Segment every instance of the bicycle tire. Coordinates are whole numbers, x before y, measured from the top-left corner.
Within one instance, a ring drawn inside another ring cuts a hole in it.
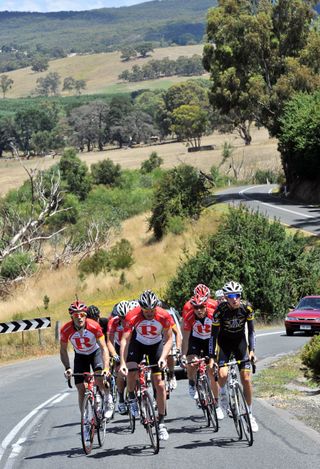
[[[93,444],[94,436],[96,425],[96,418],[94,408],[94,404],[92,398],[91,393],[86,393],[83,401],[81,413],[81,437],[83,449],[86,454],[90,454]]]
[[[128,401],[127,405],[129,420],[129,428],[131,433],[134,433],[136,425],[135,426],[135,421],[136,421],[135,417],[132,413],[131,411],[129,402]]]
[[[106,435],[106,429],[107,421],[104,415],[105,408],[104,407],[104,396],[102,396],[101,392],[97,391],[100,395],[101,399],[100,403],[101,402],[103,403],[100,415],[97,415],[97,411],[95,414],[96,414],[96,430],[98,442],[99,446],[102,447],[104,443]]]
[[[206,395],[206,415],[207,419],[208,427],[212,426],[214,432],[217,432],[219,428],[218,420],[216,410],[215,402],[213,394],[210,385],[207,375],[203,381],[203,383],[204,391]]]
[[[197,379],[196,383],[196,387],[198,395],[198,399],[196,401],[197,406],[202,409],[203,414],[204,418],[207,418],[207,415],[205,401],[206,401],[205,396],[205,391],[202,384],[202,380]]]
[[[252,446],[253,442],[253,435],[252,428],[250,420],[248,407],[246,402],[245,399],[243,391],[240,385],[237,386],[237,387],[239,403],[240,421],[240,422],[242,429],[243,435],[246,439],[248,443],[249,446]]]
[[[117,391],[116,380],[114,376],[112,374],[110,381],[110,392],[112,396],[113,402],[114,408],[113,406],[113,411],[112,415],[110,419],[110,420],[115,418],[114,417],[117,401]]]
[[[233,420],[239,440],[241,440],[243,435],[242,427],[241,425],[240,418],[239,401],[238,392],[238,387],[231,390],[230,389],[228,390],[229,400],[229,408],[231,412]]]
[[[159,453],[160,445],[159,432],[159,428],[153,405],[152,399],[148,391],[144,391],[142,395],[141,402],[141,419],[144,426],[145,427],[150,439],[151,445],[153,448],[155,454]]]

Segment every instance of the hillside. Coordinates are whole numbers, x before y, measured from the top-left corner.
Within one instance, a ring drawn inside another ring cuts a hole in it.
[[[173,77],[134,83],[123,83],[118,79],[118,75],[125,69],[130,69],[135,65],[141,65],[146,63],[152,59],[161,59],[165,57],[172,59],[176,59],[182,55],[190,57],[195,54],[202,55],[203,48],[201,44],[189,46],[179,46],[155,49],[146,59],[139,58],[124,63],[120,58],[120,52],[116,52],[85,55],[78,55],[50,61],[48,70],[44,72],[38,73],[33,72],[30,67],[9,72],[7,74],[14,82],[12,88],[7,94],[7,98],[16,98],[29,96],[35,88],[37,79],[45,76],[50,72],[57,72],[61,77],[62,82],[68,76],[73,76],[76,80],[83,79],[87,81],[86,94],[103,93],[113,93],[130,92],[137,89],[146,88],[150,89],[157,88],[167,88],[176,81],[183,81],[184,77]],[[66,95],[69,93],[65,92],[61,95]],[[191,77],[185,77],[186,80]]]
[[[85,11],[66,11],[51,13],[14,12],[0,11],[0,44],[4,53],[3,46],[5,45],[19,51],[36,49],[41,53],[46,53],[49,48],[53,54],[55,48],[68,52],[100,52],[108,50],[114,50],[124,44],[131,44],[144,41],[154,41],[158,43],[185,45],[202,41],[205,30],[205,21],[208,8],[215,6],[217,2],[213,0],[157,0],[129,7],[107,8]]]

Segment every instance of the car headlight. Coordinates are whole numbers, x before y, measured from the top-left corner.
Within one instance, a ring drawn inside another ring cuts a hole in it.
[[[288,317],[288,316],[284,319],[287,321],[298,321],[298,318],[294,317]]]

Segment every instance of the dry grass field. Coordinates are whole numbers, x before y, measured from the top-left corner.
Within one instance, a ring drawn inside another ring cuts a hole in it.
[[[192,153],[188,153],[186,145],[182,143],[169,143],[158,145],[146,146],[124,149],[117,149],[102,151],[84,152],[78,156],[89,165],[108,158],[126,168],[132,169],[139,168],[142,162],[147,159],[152,151],[156,151],[164,160],[163,167],[169,168],[182,163],[191,164],[205,171],[209,171],[212,165],[218,165],[222,158],[222,149],[224,142],[230,142],[234,147],[234,158],[237,163],[244,162],[241,171],[241,177],[246,178],[252,175],[258,169],[269,169],[278,170],[281,166],[279,154],[277,150],[277,140],[269,138],[267,131],[263,129],[252,129],[253,140],[251,146],[245,146],[242,139],[235,134],[223,134],[215,133],[202,139],[204,144],[215,144],[215,150]],[[26,171],[18,161],[12,160],[0,160],[0,195],[4,194],[9,190],[20,186],[27,177]],[[49,157],[35,158],[22,162],[28,168],[46,169],[59,161],[59,157]],[[222,167],[222,171],[227,171],[229,163]]]
[[[11,98],[26,97],[30,95],[35,88],[37,79],[45,76],[50,72],[57,72],[61,77],[62,82],[67,76],[71,76],[78,80],[83,79],[87,81],[86,94],[127,92],[143,88],[165,88],[176,82],[182,81],[188,77],[173,77],[135,83],[125,83],[118,80],[118,75],[126,69],[130,69],[135,65],[142,65],[153,59],[160,59],[167,57],[173,60],[182,55],[190,57],[194,54],[202,55],[203,45],[194,45],[190,46],[179,46],[155,49],[153,53],[145,59],[139,58],[126,62],[121,61],[120,56],[120,52],[104,53],[88,55],[77,55],[50,61],[48,70],[44,72],[38,73],[33,72],[30,67],[6,73],[14,82],[11,90],[9,90],[6,97]],[[67,95],[66,91],[61,95]]]

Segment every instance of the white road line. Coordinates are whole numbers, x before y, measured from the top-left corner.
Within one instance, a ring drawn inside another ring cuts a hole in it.
[[[280,210],[297,215],[301,217],[307,218],[311,218],[312,219],[317,217],[310,215],[288,209],[282,208],[284,207],[279,207],[275,205],[269,203],[261,202],[257,200],[252,198],[244,193],[248,191],[257,187],[258,186],[251,186],[253,187],[246,188],[239,192],[240,195],[244,195],[247,198],[253,201],[272,208],[275,209]]]
[[[68,392],[64,392],[55,395],[34,409],[17,424],[8,434],[4,439],[1,444],[0,449],[0,462],[4,453],[13,440],[21,429],[25,426],[28,421],[34,417],[45,407],[49,405],[53,405],[57,402],[59,402],[70,393]]]
[[[270,332],[266,333],[256,334],[256,337],[259,337],[273,335],[279,335],[284,334],[285,331],[279,331],[275,332]]]

